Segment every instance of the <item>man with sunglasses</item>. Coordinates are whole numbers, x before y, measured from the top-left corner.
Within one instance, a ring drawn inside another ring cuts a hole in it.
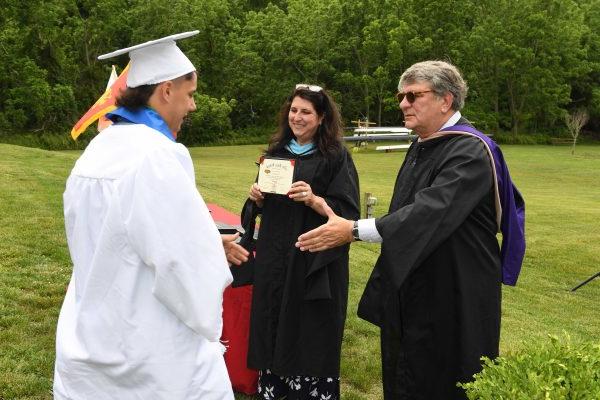
[[[473,127],[460,113],[467,93],[467,86],[456,67],[446,62],[426,61],[412,65],[400,78],[398,98],[407,126],[419,136],[410,147],[398,174],[388,214],[374,219],[351,221],[343,219],[328,210],[328,223],[299,237],[297,245],[301,250],[320,251],[353,241],[382,242],[381,252],[360,301],[358,312],[359,317],[380,326],[384,399],[466,399],[464,391],[455,384],[473,379],[473,375],[481,370],[480,356],[495,358],[499,351],[501,292],[501,283],[512,285],[516,283],[525,249],[523,199],[512,183],[501,152],[494,142]],[[499,228],[503,236],[501,250],[495,237]]]

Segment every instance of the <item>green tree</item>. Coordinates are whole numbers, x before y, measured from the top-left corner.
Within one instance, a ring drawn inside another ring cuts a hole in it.
[[[484,2],[480,4],[475,25],[467,40],[463,41],[464,51],[464,63],[473,91],[474,108],[488,114],[495,111],[497,118],[492,128],[507,126],[516,135],[523,124],[530,127],[555,125],[563,114],[563,107],[569,103],[569,78],[578,75],[584,54],[581,50],[580,41],[584,30],[583,14],[575,2],[558,0],[502,0],[491,3]]]
[[[585,30],[581,41],[583,50],[586,54],[585,59],[581,61],[582,65],[588,68],[581,68],[581,73],[571,79],[571,103],[568,108],[572,110],[582,107],[590,111],[590,129],[597,131],[600,129],[600,2],[596,0],[582,0],[579,3],[584,14]]]
[[[214,125],[215,140],[222,140],[222,133],[231,129],[274,126],[281,103],[299,81],[325,86],[339,103],[345,122],[365,116],[383,125],[401,124],[395,93],[399,75],[412,64],[429,58],[453,61],[464,72],[470,87],[465,114],[483,129],[493,131],[551,130],[564,129],[562,115],[582,106],[590,111],[589,129],[600,129],[600,2],[596,0],[451,0],[443,3],[426,0],[192,0],[30,0],[26,2],[4,1],[0,21],[0,127],[2,134],[20,131],[68,130],[103,91],[112,62],[98,62],[97,55],[140,42],[183,31],[199,29],[200,35],[179,44],[199,70],[199,92],[203,94],[201,106],[214,111],[219,123],[192,119],[192,124]],[[122,69],[129,60],[125,54],[111,61]]]
[[[189,119],[183,127],[178,139],[181,142],[187,145],[199,145],[221,141],[225,140],[231,132],[231,124],[229,118],[233,106],[235,106],[235,101],[227,101],[223,99],[219,100],[204,94],[196,94],[195,97],[197,108],[196,112],[190,114]]]

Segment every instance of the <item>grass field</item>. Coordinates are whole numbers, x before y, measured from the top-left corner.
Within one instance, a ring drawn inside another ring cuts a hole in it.
[[[568,146],[504,146],[504,152],[514,180],[525,197],[527,205],[527,253],[518,287],[504,287],[501,353],[516,352],[527,342],[546,339],[547,334],[568,333],[573,340],[600,341],[600,278],[574,293],[568,289],[600,270],[600,146],[580,146],[572,157]],[[54,336],[57,316],[71,272],[70,262],[65,240],[62,215],[62,194],[65,180],[79,152],[53,152],[0,144],[0,400],[19,399],[51,399],[54,352]],[[376,328],[355,316],[357,302],[380,246],[361,243],[352,246],[350,297],[342,360],[342,399],[381,399],[378,335]],[[207,202],[214,202],[237,213],[257,172],[254,163],[262,147],[252,146],[193,148],[191,152],[195,162],[198,187]],[[371,192],[379,199],[374,213],[381,216],[387,209],[397,171],[404,153],[377,153],[367,150],[353,154],[361,177],[361,192]]]

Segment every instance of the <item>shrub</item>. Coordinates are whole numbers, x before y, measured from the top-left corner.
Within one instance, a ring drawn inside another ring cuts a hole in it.
[[[539,144],[551,144],[551,136],[544,134],[522,134],[516,135],[508,133],[498,133],[493,136],[493,139],[496,143],[501,144],[530,145]]]
[[[189,119],[183,127],[178,140],[186,145],[195,145],[219,142],[225,140],[230,136],[231,126],[229,115],[235,105],[235,99],[228,102],[224,99],[216,99],[204,94],[196,94],[196,111],[190,114]]]
[[[498,358],[494,361],[484,358],[484,368],[480,373],[475,375],[476,381],[458,385],[465,389],[470,400],[482,399],[529,400],[556,400],[560,399],[595,400],[600,399],[600,343],[595,344],[589,343],[572,344],[567,335],[562,343],[556,336],[550,336],[550,343],[528,345],[524,350],[516,354]]]
[[[28,147],[39,148],[47,150],[81,150],[85,148],[94,135],[87,132],[79,137],[77,141],[74,141],[68,133],[51,133],[46,132],[42,133],[32,133],[10,134],[0,134],[0,143],[4,143]]]
[[[230,133],[226,140],[220,140],[214,143],[218,145],[233,145],[256,144],[266,144],[275,130],[275,127],[253,126],[249,126],[247,127],[238,129]]]

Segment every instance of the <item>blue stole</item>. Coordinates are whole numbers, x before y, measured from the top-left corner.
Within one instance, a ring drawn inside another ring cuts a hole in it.
[[[134,110],[130,110],[123,107],[119,107],[111,112],[106,114],[106,118],[112,121],[116,124],[120,122],[125,122],[145,125],[158,131],[172,141],[175,142],[175,138],[167,124],[161,116],[154,110],[148,107],[144,107]]]
[[[316,151],[316,145],[312,142],[302,145],[298,144],[298,143],[295,139],[291,139],[289,143],[284,147],[289,151],[294,154],[298,156],[308,155]]]
[[[499,226],[503,236],[501,250],[502,280],[505,285],[515,286],[521,269],[526,246],[525,239],[525,204],[523,198],[511,180],[510,175],[501,150],[492,139],[468,125],[456,125],[442,129],[439,134],[449,130],[448,134],[463,134],[475,137],[483,141],[492,159],[495,175],[495,185],[496,197],[499,198],[501,208]]]

